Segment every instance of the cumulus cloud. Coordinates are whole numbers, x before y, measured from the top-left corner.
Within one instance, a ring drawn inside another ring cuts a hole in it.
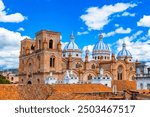
[[[94,47],[94,43],[93,45],[88,45],[83,47],[82,51],[83,55],[82,53],[83,57],[82,57],[84,61],[85,58],[85,52],[87,49],[88,47],[89,53],[89,60],[92,60],[92,52]]]
[[[2,0],[0,0],[0,22],[10,22],[15,23],[13,22],[18,23],[23,21],[27,18],[24,16],[20,13],[8,14],[6,10],[5,12],[5,6]]]
[[[123,29],[123,27],[121,27],[115,30],[115,32],[119,34],[127,34],[131,32],[131,28]]]
[[[5,66],[7,68],[17,68],[18,66],[19,55],[20,47],[20,41],[24,39],[25,38],[31,38],[27,36],[23,36],[18,32],[11,31],[4,28],[0,27],[0,43],[1,41],[0,46],[0,64],[1,66]]]
[[[150,28],[148,31],[148,37],[150,37]]]
[[[22,27],[21,27],[16,30],[20,32],[26,30]]]
[[[119,24],[115,24],[115,27],[119,27]]]
[[[101,8],[95,7],[91,7],[86,10],[86,14],[80,16],[82,17],[80,17],[83,21],[88,27],[89,30],[99,30],[101,29],[110,22],[110,21],[109,17],[114,14],[117,13],[122,12],[128,9],[128,8],[132,8],[138,5],[134,4],[126,3],[118,3],[114,5],[105,5]]]
[[[132,55],[134,60],[138,59],[140,61],[149,61],[150,55],[150,40],[146,39],[148,40],[142,41],[140,38],[141,33],[142,35],[142,31],[139,31],[137,32],[131,36],[130,37],[126,36],[125,38],[120,39],[116,42],[117,46],[117,51],[120,51],[122,49],[122,45],[123,41],[126,43],[127,47],[126,46],[127,50],[128,50],[130,51]]]
[[[67,42],[61,42],[62,46],[62,51],[64,48],[68,43],[69,42]]]
[[[110,32],[106,34],[107,33],[103,33],[103,36],[106,37],[114,36],[116,34],[127,34],[131,33],[132,29],[131,31],[131,28],[124,29],[123,27],[120,27],[118,28],[114,31]]]
[[[124,12],[122,15],[123,16],[129,16],[134,17],[135,15],[135,13]]]
[[[77,32],[77,35],[85,35],[89,33],[88,31],[83,31],[85,32]]]
[[[150,27],[150,16],[148,16],[144,15],[143,18],[140,19],[137,23],[138,26],[149,27]]]

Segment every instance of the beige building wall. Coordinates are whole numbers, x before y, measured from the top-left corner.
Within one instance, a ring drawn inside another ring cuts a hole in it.
[[[114,80],[132,80],[132,77],[135,76],[136,67],[136,63],[134,62],[129,62],[128,57],[124,60],[116,60],[114,55],[112,55],[111,60],[105,61],[101,59],[97,60],[93,60],[89,61],[87,56],[85,57],[85,61],[82,60],[82,58],[77,58],[70,56],[66,58],[63,58],[62,55],[61,45],[60,38],[60,34],[59,32],[55,32],[43,30],[37,33],[36,34],[36,39],[34,40],[29,39],[25,39],[21,41],[21,45],[19,61],[19,83],[24,84],[30,83],[35,84],[43,84],[45,79],[48,77],[50,72],[52,72],[54,77],[60,80],[63,80],[64,76],[65,76],[66,70],[72,70],[75,76],[79,77],[80,81],[86,82],[87,81],[88,83],[89,74],[93,77],[95,77],[99,75],[99,69],[102,68],[104,69],[104,74],[109,76]],[[49,59],[54,59],[54,64],[51,68],[51,60]],[[119,75],[118,74],[121,70],[121,79],[119,79]]]

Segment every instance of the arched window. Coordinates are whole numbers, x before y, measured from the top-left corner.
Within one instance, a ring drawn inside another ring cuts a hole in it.
[[[140,83],[140,88],[143,89],[143,85],[144,84]]]
[[[40,84],[40,79],[37,79],[37,83]]]
[[[11,77],[11,81],[15,80],[13,79],[15,78]]]
[[[30,81],[28,81],[28,84],[32,84],[32,82]]]
[[[52,49],[53,49],[53,40],[50,40],[49,43],[49,48]]]
[[[25,52],[25,47],[23,47],[22,49],[22,53],[24,56]]]
[[[93,64],[91,68],[94,69],[95,69],[95,65]]]
[[[147,89],[150,89],[150,84],[147,84]]]
[[[41,40],[39,40],[39,49],[41,49]]]
[[[34,47],[32,43],[31,50],[34,50]]]
[[[22,65],[23,67],[21,67],[23,73],[24,69],[24,62],[22,59]]]
[[[92,75],[90,73],[88,76],[88,80],[91,80],[92,79]]]
[[[32,73],[32,65],[33,64],[29,63],[29,73]]]
[[[38,58],[38,69],[40,69],[40,56],[38,56],[37,60]]]
[[[56,58],[52,57],[50,59],[50,67],[55,67],[55,59]]]
[[[79,68],[80,66],[80,64],[78,62],[76,65],[76,68]]]
[[[123,78],[122,79],[123,70],[122,66],[119,66],[118,69],[118,80],[122,80]]]

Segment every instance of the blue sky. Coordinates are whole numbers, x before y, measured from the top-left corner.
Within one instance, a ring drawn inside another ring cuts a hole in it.
[[[112,52],[117,55],[118,51],[121,50],[122,42],[125,41],[127,45],[127,49],[132,53],[134,60],[139,59],[137,60],[144,61],[149,61],[150,55],[150,5],[150,0],[102,0],[40,0],[0,0],[0,41],[2,42],[0,45],[0,68],[9,68],[18,66],[18,61],[20,41],[26,37],[35,38],[35,33],[43,29],[52,30],[56,31],[61,32],[63,45],[70,40],[70,35],[73,30],[75,37],[75,41],[78,45],[80,49],[84,51],[88,45],[91,52],[94,45],[98,40],[99,33],[102,33],[104,36],[104,42],[108,44],[111,48]]]

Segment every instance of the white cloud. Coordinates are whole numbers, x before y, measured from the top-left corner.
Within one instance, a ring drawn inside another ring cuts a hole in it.
[[[83,31],[85,32],[77,32],[77,35],[85,35],[89,33],[88,31]]]
[[[94,46],[95,45],[87,45],[89,46],[84,46],[83,49],[84,54],[87,49],[88,47],[89,52],[92,53]]]
[[[68,43],[69,42],[67,42],[61,42],[62,46],[62,51],[64,48]]]
[[[22,27],[21,27],[16,30],[20,32],[26,30]]]
[[[140,61],[149,61],[150,55],[150,41],[148,39],[144,41],[143,41],[140,39],[138,39],[138,35],[139,37],[142,33],[142,31],[139,31],[137,32],[131,36],[130,37],[126,37],[122,39],[120,39],[116,42],[117,46],[117,51],[120,51],[122,48],[122,44],[124,40],[127,46],[126,49],[130,51],[132,55],[134,60],[136,60],[136,59]],[[132,41],[135,40],[137,41]]]
[[[18,32],[11,31],[4,28],[0,27],[0,53],[1,57],[0,55],[0,65],[2,66],[6,66],[7,68],[11,68],[18,67],[19,54],[20,48],[20,41],[27,37],[28,38],[30,37],[26,36],[23,36]]]
[[[118,3],[114,5],[106,5],[101,8],[95,7],[91,7],[86,10],[86,13],[88,14],[85,14],[80,17],[85,23],[87,25],[89,30],[99,30],[101,29],[110,22],[110,21],[109,17],[114,14],[117,13],[122,12],[128,9],[128,8],[132,8],[138,5],[134,4],[126,3]]]
[[[92,52],[94,47],[94,43],[93,45],[84,46],[82,50],[83,55],[82,53],[83,57],[82,57],[84,61],[85,59],[85,52],[87,49],[88,47],[89,53],[89,60],[92,60]]]
[[[131,32],[131,28],[123,29],[123,27],[121,27],[115,30],[115,32],[119,34],[127,34]]]
[[[7,13],[5,10],[5,6],[2,0],[0,0],[0,22],[13,22],[18,23],[23,21],[27,18],[20,13],[8,14]]]
[[[150,37],[150,28],[148,31],[148,37]]]
[[[124,12],[122,15],[123,16],[129,16],[134,17],[135,15],[135,13]]]
[[[115,24],[115,27],[119,27],[119,24]]]
[[[146,27],[150,27],[150,16],[148,16],[144,15],[143,18],[142,17],[138,23],[137,21],[137,25],[140,26]]]
[[[116,34],[127,34],[131,33],[132,29],[131,31],[131,28],[124,29],[123,27],[120,27],[118,28],[114,31],[110,32],[106,34],[107,33],[103,33],[103,36],[106,37],[114,36]]]

